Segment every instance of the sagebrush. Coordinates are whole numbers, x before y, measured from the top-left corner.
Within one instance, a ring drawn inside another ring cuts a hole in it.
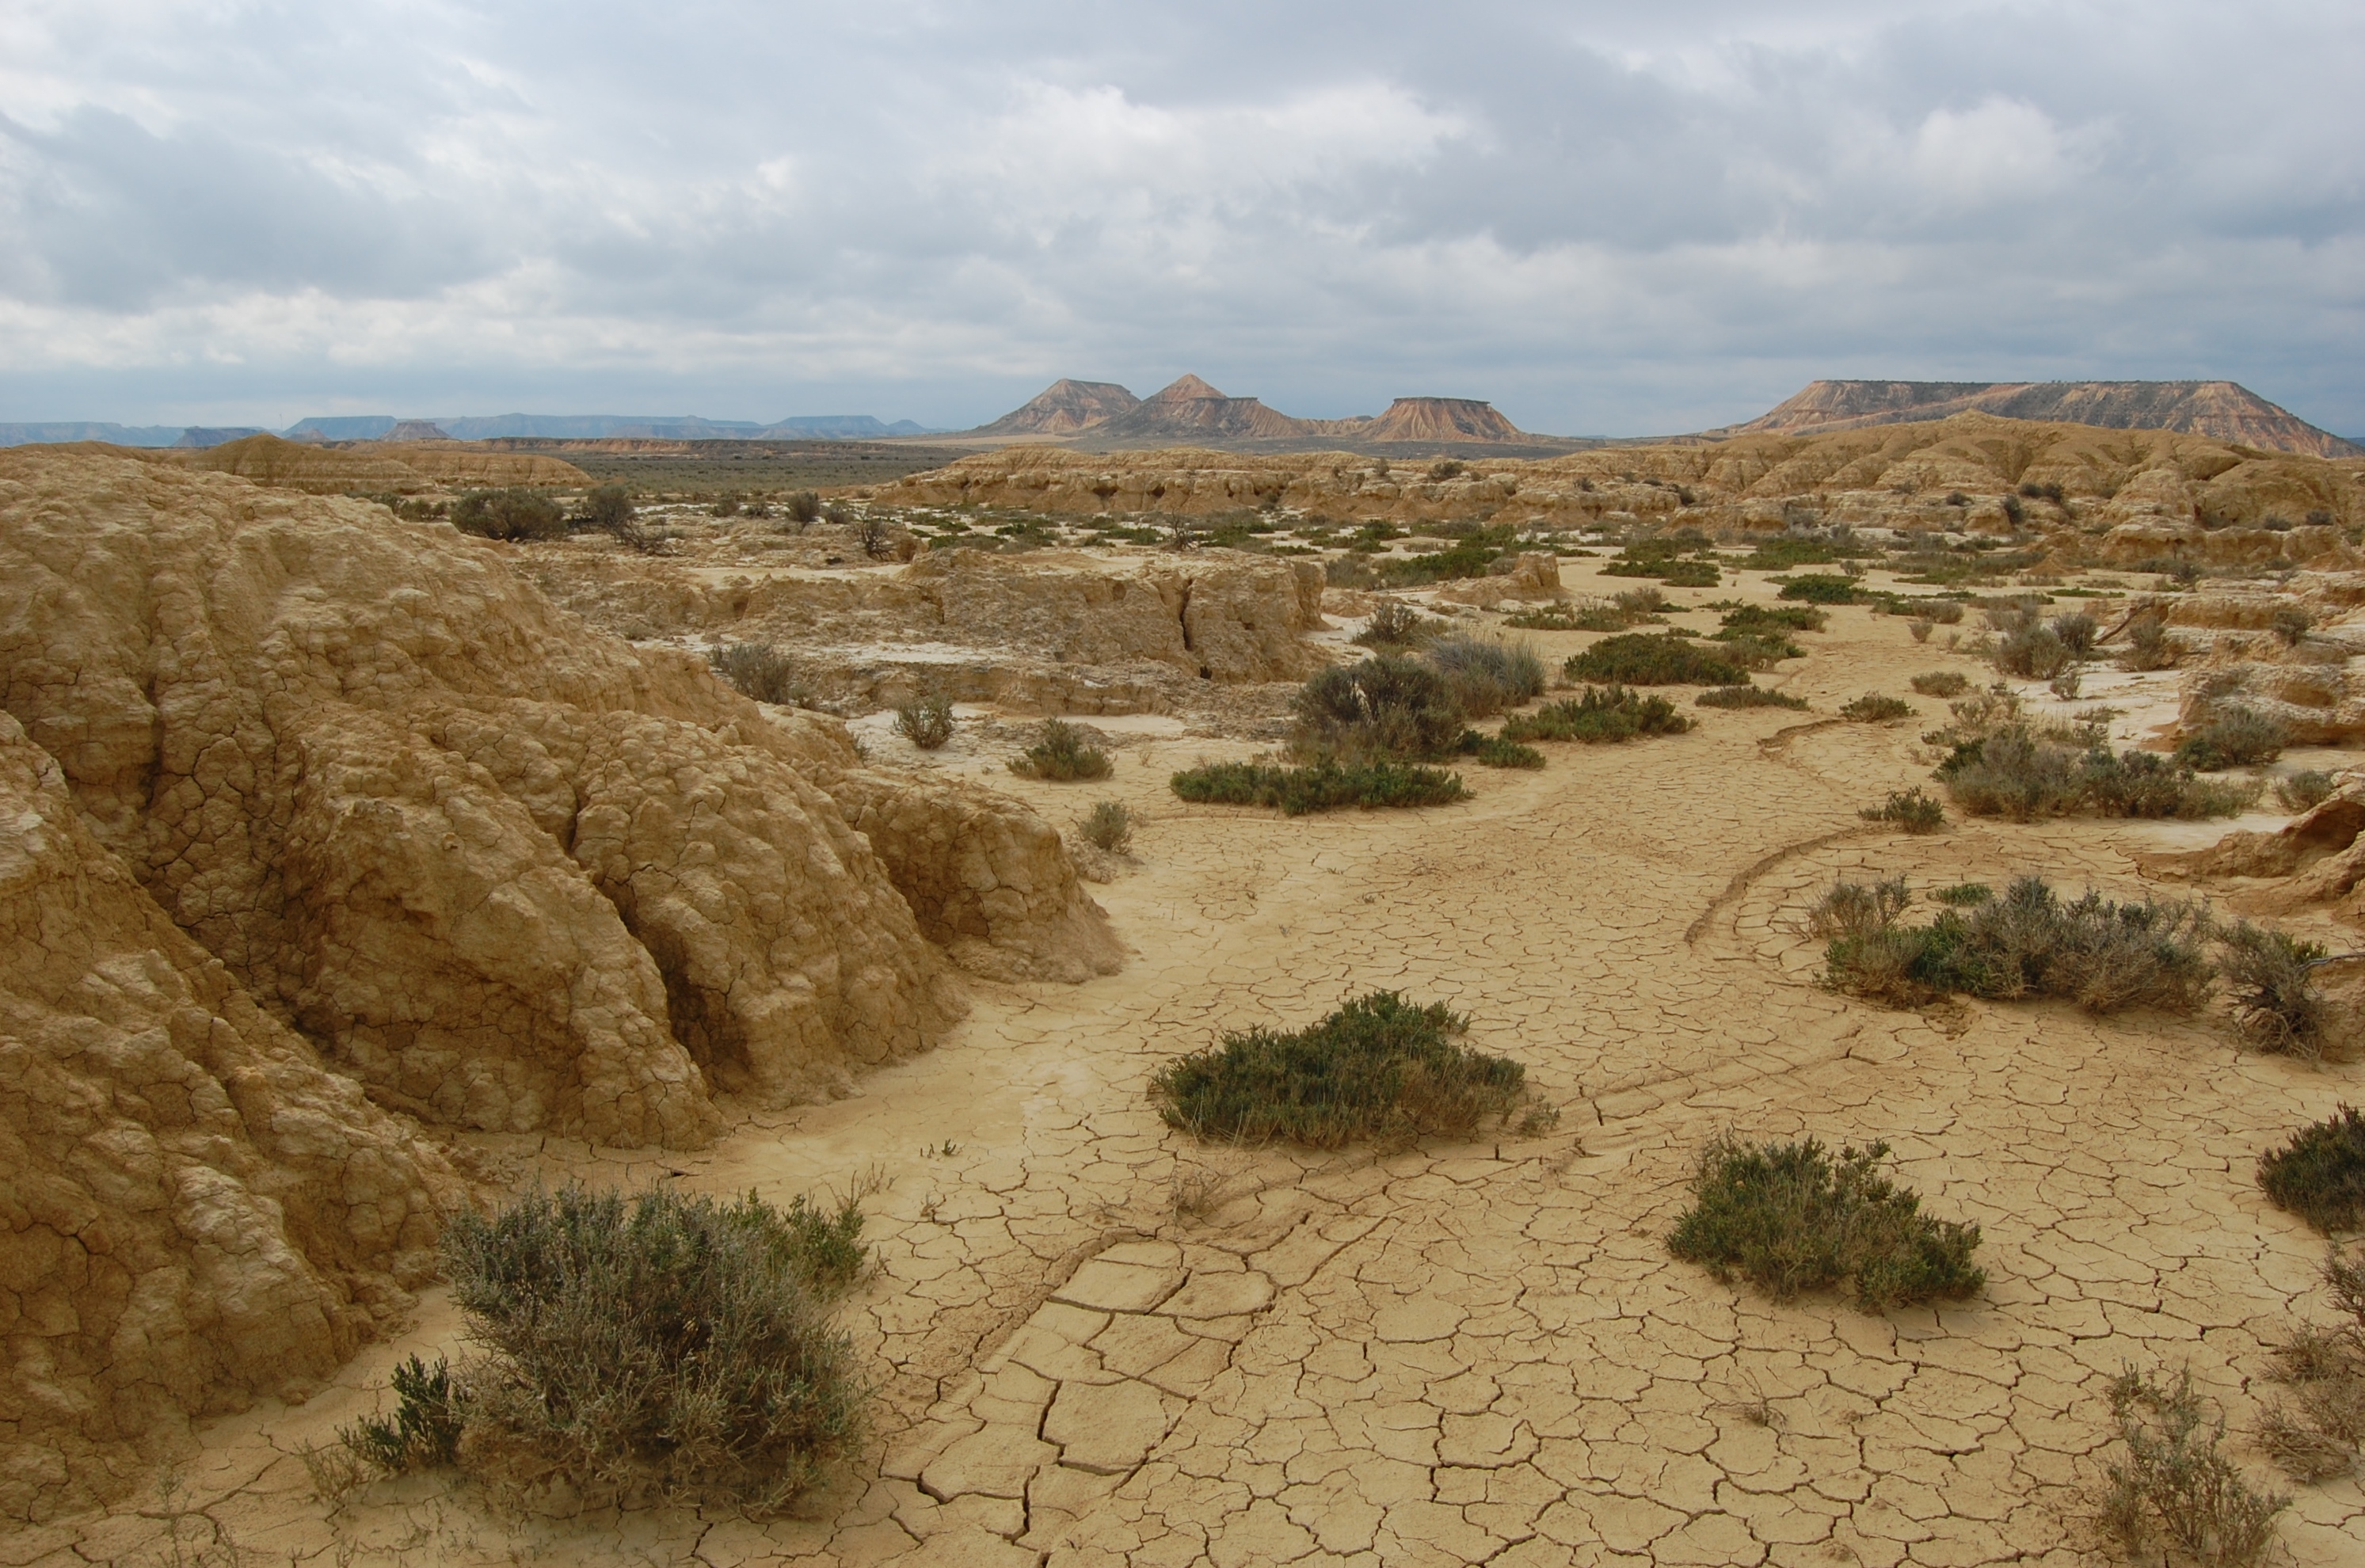
[[[1022,777],[1050,781],[1072,781],[1105,778],[1115,768],[1110,756],[1080,728],[1056,718],[1045,722],[1035,744],[1007,764],[1010,771]]]
[[[2104,1529],[2129,1552],[2142,1552],[2163,1541],[2211,1568],[2242,1568],[2262,1562],[2273,1539],[2274,1519],[2289,1499],[2254,1490],[2223,1451],[2224,1423],[2212,1420],[2186,1367],[2169,1381],[2126,1370],[2113,1381],[2108,1396],[2123,1456],[2107,1466],[2100,1512]]]
[[[1644,686],[1674,684],[1721,686],[1747,684],[1749,672],[1719,650],[1675,634],[1626,633],[1607,636],[1564,662],[1564,675],[1572,681]]]
[[[1587,689],[1577,697],[1545,704],[1529,713],[1513,715],[1503,726],[1500,738],[1509,742],[1571,741],[1591,744],[1618,743],[1643,736],[1684,734],[1696,724],[1664,697],[1641,693],[1615,685]]]
[[[1178,797],[1190,802],[1269,806],[1293,816],[1342,808],[1415,807],[1449,804],[1470,797],[1459,775],[1441,768],[1384,760],[1351,762],[1327,758],[1313,764],[1295,767],[1260,762],[1205,763],[1172,775],[1169,785]]]

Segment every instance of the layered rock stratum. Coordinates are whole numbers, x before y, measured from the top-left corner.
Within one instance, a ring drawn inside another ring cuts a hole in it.
[[[2349,458],[2365,454],[2365,449],[2308,423],[2238,384],[2228,381],[2134,381],[2006,383],[1818,380],[1755,420],[1706,433],[1717,437],[1841,431],[1892,423],[1930,421],[1974,411],[2032,421],[2075,423],[2104,428],[2171,431],[2277,451]]]

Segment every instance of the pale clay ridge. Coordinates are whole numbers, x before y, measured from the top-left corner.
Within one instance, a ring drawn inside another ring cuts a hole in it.
[[[2082,1510],[2102,1460],[2102,1386],[2120,1366],[2189,1360],[2239,1435],[2254,1420],[2266,1344],[2316,1302],[2317,1240],[2249,1183],[2258,1149],[2353,1094],[2354,1072],[2237,1055],[2214,1025],[2020,1005],[1889,1014],[1822,991],[1801,913],[1834,876],[1907,872],[1921,888],[2026,868],[2128,896],[2135,857],[2204,847],[2217,824],[2068,823],[1962,826],[1934,840],[1867,832],[1855,809],[1927,773],[1911,725],[1790,730],[1790,715],[1749,713],[1649,747],[1557,748],[1541,774],[1481,776],[1478,800],[1447,811],[1296,821],[1174,806],[1163,778],[1210,748],[1195,738],[1128,747],[1106,789],[1144,816],[1139,865],[1103,895],[1140,955],[1090,985],[986,988],[937,1048],[866,1072],[854,1097],[786,1112],[726,1107],[734,1135],[702,1150],[637,1156],[544,1138],[467,1137],[525,1173],[785,1195],[840,1182],[869,1159],[890,1182],[869,1202],[881,1265],[846,1308],[860,1353],[885,1370],[879,1443],[796,1518],[762,1522],[678,1514],[500,1521],[440,1479],[378,1487],[329,1518],[295,1452],[374,1404],[395,1358],[458,1347],[449,1305],[430,1294],[415,1332],[364,1350],[309,1404],[220,1419],[182,1467],[192,1502],[267,1561],[996,1564],[1329,1563],[2090,1563],[2100,1553]],[[1522,1058],[1564,1120],[1550,1137],[1345,1157],[1200,1148],[1161,1126],[1143,1091],[1160,1060],[1247,1023],[1296,1024],[1374,984],[1445,1000],[1475,1014],[1479,1045]],[[1889,1137],[1932,1208],[1982,1223],[1992,1283],[1976,1302],[1868,1318],[1826,1298],[1777,1305],[1666,1258],[1663,1240],[1699,1140],[1727,1126],[1758,1136]],[[1984,667],[1907,639],[1902,621],[1844,608],[1772,682],[1830,707],[1922,669]],[[162,1528],[152,1496],[16,1534],[9,1556],[50,1568],[157,1557]],[[2352,1562],[2365,1547],[2365,1496],[2349,1480],[2306,1488],[2282,1534],[2300,1563]],[[483,764],[554,822],[566,809],[575,762]],[[2239,662],[2247,605],[2209,594],[2179,621]],[[488,756],[535,709],[442,701]],[[2097,679],[2100,700],[2174,708],[2178,675]],[[1175,1175],[1212,1164],[1225,1182],[1212,1213],[1177,1213]],[[1628,587],[1575,558],[1554,572],[1575,593]],[[2326,578],[2322,637],[2345,638],[2344,579]],[[702,674],[646,649],[601,653],[656,673]],[[1043,812],[1074,810],[1073,792],[1007,779]],[[546,651],[563,687],[587,638]],[[2311,904],[2292,928],[2349,942]],[[517,558],[439,536],[464,561]],[[1583,639],[1540,634],[1555,660]],[[834,729],[781,731],[821,748]]]

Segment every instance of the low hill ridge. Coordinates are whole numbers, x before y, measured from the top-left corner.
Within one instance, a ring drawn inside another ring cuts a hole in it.
[[[2365,448],[2319,429],[2233,381],[1949,382],[1818,380],[1754,420],[1705,432],[1709,437],[1833,431],[1892,423],[1930,421],[1974,411],[2025,420],[2067,422],[2110,429],[2152,429],[2202,435],[2263,449],[2326,456],[2365,455]]]

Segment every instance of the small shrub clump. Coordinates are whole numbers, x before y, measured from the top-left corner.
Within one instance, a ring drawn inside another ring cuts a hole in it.
[[[2327,956],[2325,946],[2242,920],[2224,933],[2224,954],[2219,969],[2229,989],[2237,1030],[2257,1050],[2320,1060],[2333,1039],[2330,1003],[2313,980],[2315,964]]]
[[[1546,675],[1542,663],[1527,642],[1507,642],[1459,634],[1440,639],[1427,649],[1426,659],[1444,676],[1464,718],[1485,718],[1534,699],[1545,689]]]
[[[1810,707],[1804,699],[1750,685],[1714,688],[1701,693],[1695,700],[1696,706],[1726,709],[1748,709],[1772,707],[1805,711]]]
[[[1292,749],[1302,757],[1314,760],[1428,759],[1448,755],[1458,743],[1466,717],[1452,680],[1436,665],[1394,654],[1383,654],[1351,666],[1328,666],[1305,682],[1293,700]]]
[[[1706,1266],[1721,1281],[1739,1273],[1778,1300],[1845,1283],[1858,1307],[1868,1312],[1933,1299],[1965,1299],[1983,1288],[1986,1274],[1970,1260],[1981,1239],[1978,1225],[1935,1219],[1921,1212],[1919,1197],[1881,1174],[1887,1144],[1841,1148],[1836,1158],[1816,1138],[1784,1144],[1750,1144],[1721,1137],[1704,1149],[1692,1182],[1693,1204],[1668,1238],[1669,1251],[1678,1259]]]
[[[512,542],[554,540],[566,535],[565,510],[551,498],[523,487],[500,489],[468,491],[452,505],[451,522],[462,532],[491,539]]]
[[[2126,632],[2126,645],[2118,657],[2121,667],[2132,671],[2163,670],[2177,667],[2181,653],[2169,634],[2166,621],[2158,615],[2139,615],[2129,623]]]
[[[1945,826],[1945,815],[1940,803],[1918,788],[1910,790],[1892,792],[1881,806],[1861,810],[1859,814],[1864,820],[1891,823],[1912,834],[1926,834],[1940,831]]]
[[[1945,699],[1959,697],[1970,689],[1969,678],[1958,671],[1945,670],[1921,673],[1911,678],[1910,684],[1911,689],[1918,694]]]
[[[1914,710],[1902,700],[1878,693],[1868,692],[1842,705],[1838,712],[1842,718],[1859,722],[1890,722],[1913,715]]]
[[[811,699],[807,687],[798,678],[792,660],[768,644],[734,644],[709,650],[709,663],[717,674],[741,693],[756,700],[784,706],[801,706]]]
[[[1486,736],[1474,730],[1465,732],[1459,747],[1462,754],[1470,756],[1481,765],[1498,768],[1541,769],[1547,760],[1539,750],[1499,736]]]
[[[2351,1472],[2365,1443],[2365,1257],[2349,1246],[2329,1251],[2321,1276],[2347,1320],[2330,1327],[2305,1325],[2275,1348],[2274,1379],[2292,1390],[2292,1403],[2270,1406],[2258,1431],[2261,1446],[2294,1480],[2317,1481]],[[2348,1111],[2349,1139],[2365,1139],[2365,1127]],[[2353,1209],[2345,1229],[2357,1223]]]
[[[1855,603],[1860,596],[1856,580],[1846,576],[1827,574],[1808,574],[1796,577],[1783,586],[1778,596],[1781,599],[1821,605]]]
[[[952,738],[956,725],[954,705],[949,698],[936,692],[925,692],[895,709],[895,726],[898,732],[921,750],[939,749]]]
[[[1385,600],[1375,609],[1362,630],[1351,639],[1355,644],[1369,647],[1409,648],[1418,646],[1433,639],[1442,631],[1445,622],[1422,614],[1412,606],[1397,600]]]
[[[2273,1540],[2274,1519],[2289,1498],[2255,1492],[2223,1451],[2224,1422],[2209,1420],[2187,1367],[2169,1383],[2127,1369],[2113,1381],[2108,1397],[2124,1458],[2107,1466],[2100,1522],[2129,1553],[2145,1552],[2162,1541],[2211,1568],[2243,1568],[2263,1561]]]
[[[1379,760],[1348,763],[1326,759],[1308,766],[1287,767],[1254,762],[1207,763],[1172,775],[1170,787],[1180,799],[1195,803],[1272,806],[1291,816],[1352,806],[1366,809],[1450,804],[1470,797],[1459,775],[1440,768]]]
[[[2298,1216],[2326,1235],[2365,1228],[2365,1115],[2344,1103],[2333,1116],[2301,1128],[2288,1143],[2260,1157],[2256,1174],[2259,1186],[2277,1206]]]
[[[1645,686],[1676,684],[1712,686],[1733,686],[1748,684],[1748,671],[1721,653],[1675,634],[1627,633],[1606,637],[1564,662],[1564,674],[1568,680]]]
[[[2039,877],[2018,878],[2000,897],[1943,911],[1926,926],[1900,924],[1911,897],[1904,880],[1836,885],[1810,915],[1810,927],[1828,939],[1825,979],[1834,989],[1893,1004],[1918,1005],[1953,992],[1996,1000],[2062,997],[2099,1014],[2142,1004],[2185,1014],[2196,1011],[2210,995],[2214,973],[2204,946],[2212,929],[2205,908],[2196,902],[2152,900],[2113,904],[2091,890],[2074,902],[2064,902]]]
[[[1073,781],[1105,778],[1111,775],[1115,766],[1105,751],[1090,742],[1083,731],[1055,717],[1045,722],[1037,743],[1006,765],[1012,772],[1022,777],[1050,781]]]
[[[1620,743],[1643,736],[1682,734],[1693,728],[1696,721],[1679,712],[1669,700],[1654,695],[1647,696],[1616,685],[1604,688],[1588,688],[1578,697],[1544,705],[1530,713],[1513,715],[1504,725],[1500,736],[1508,742],[1570,741],[1589,744]]]
[[[2289,732],[2280,722],[2245,707],[2230,705],[2222,709],[2203,725],[2180,738],[2174,755],[2179,762],[2198,771],[2214,771],[2227,767],[2262,765],[2275,760],[2288,743]]]
[[[393,1417],[369,1416],[339,1429],[338,1439],[355,1458],[388,1475],[450,1465],[455,1461],[466,1417],[465,1391],[454,1380],[448,1360],[440,1356],[432,1367],[415,1353],[394,1370],[389,1380],[398,1403]]]
[[[2278,801],[2289,813],[2301,814],[2319,805],[2335,792],[2337,782],[2330,773],[2319,770],[2303,770],[2277,782],[2273,790]]]
[[[1105,801],[1096,803],[1081,823],[1078,831],[1085,841],[1104,852],[1121,855],[1129,847],[1133,830],[1132,816],[1127,807],[1117,801]]]
[[[529,1194],[488,1219],[464,1214],[445,1232],[444,1267],[479,1355],[456,1377],[410,1366],[404,1374],[425,1425],[405,1453],[441,1451],[455,1417],[464,1430],[447,1445],[468,1468],[498,1484],[557,1474],[594,1505],[696,1497],[763,1512],[781,1506],[861,1436],[865,1396],[847,1339],[828,1324],[828,1305],[860,1271],[862,1213],[852,1196],[832,1212],[800,1199],[784,1210],[750,1195],[734,1204],[660,1187],[628,1197],[574,1189]],[[401,1414],[362,1439],[385,1444],[404,1434]]]
[[[1742,603],[1721,612],[1720,635],[1762,636],[1789,632],[1821,632],[1829,622],[1828,611],[1810,604],[1790,604],[1772,606]]]
[[[2016,697],[1989,691],[1952,704],[1954,722],[1923,737],[1927,743],[1950,748],[1935,772],[1956,805],[1969,814],[2028,821],[2039,816],[2085,814],[2111,817],[2192,819],[2237,813],[2255,801],[2263,786],[2199,779],[2192,769],[2157,754],[2136,751],[2114,754],[2108,745],[2106,722],[2034,724],[2022,714]]]
[[[1157,1073],[1151,1088],[1167,1123],[1194,1136],[1254,1144],[1282,1139],[1317,1148],[1337,1148],[1362,1137],[1467,1136],[1488,1119],[1506,1120],[1526,1097],[1524,1069],[1514,1061],[1472,1050],[1459,1041],[1469,1022],[1440,1003],[1418,1005],[1384,991],[1354,1000],[1306,1029],[1285,1032],[1259,1027],[1225,1035],[1218,1046],[1171,1060]]]

